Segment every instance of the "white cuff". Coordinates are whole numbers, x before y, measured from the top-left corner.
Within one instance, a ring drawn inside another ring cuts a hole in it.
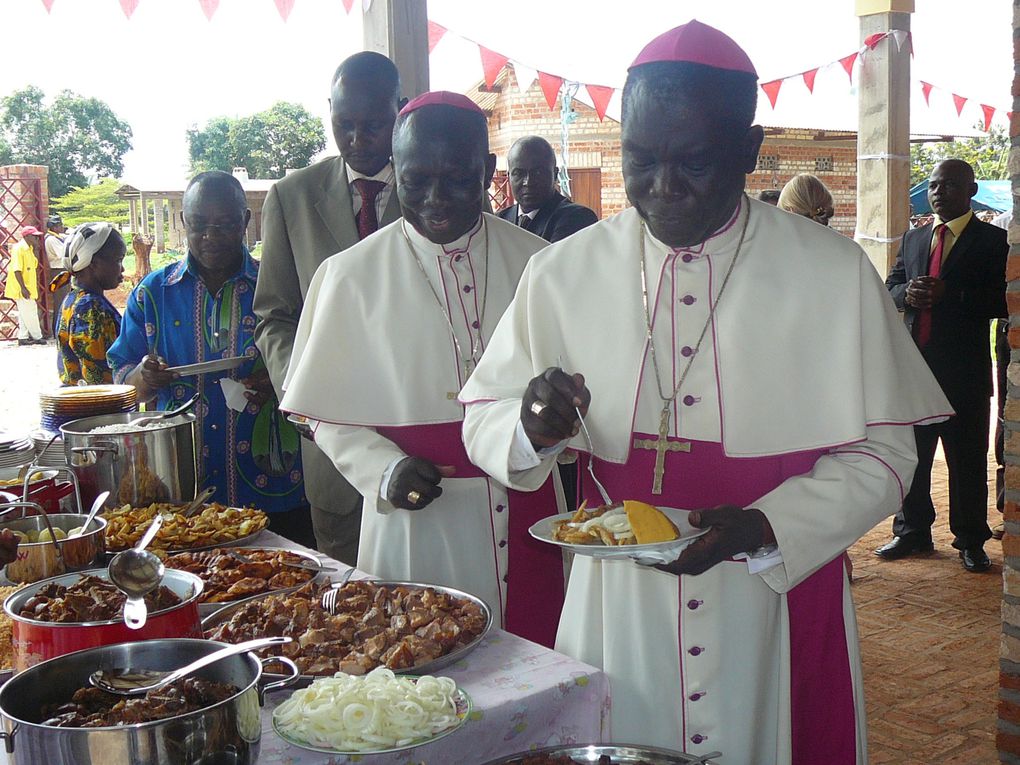
[[[526,471],[536,467],[542,463],[546,458],[557,455],[567,447],[569,439],[564,440],[553,446],[540,449],[536,451],[524,430],[522,422],[518,419],[508,458],[508,468],[511,473]]]
[[[388,502],[388,487],[393,473],[397,465],[407,457],[402,456],[394,459],[388,466],[384,472],[381,481],[379,493],[381,499]]]
[[[748,574],[759,574],[769,570],[783,563],[783,556],[776,545],[768,545],[749,553],[741,553],[733,556],[735,560],[747,560]]]

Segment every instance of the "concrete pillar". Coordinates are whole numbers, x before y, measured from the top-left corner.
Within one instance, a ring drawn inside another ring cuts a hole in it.
[[[153,200],[154,210],[155,246],[157,253],[165,252],[165,240],[164,205],[165,201],[162,197],[158,197]]]
[[[859,101],[857,231],[856,237],[883,279],[894,262],[900,237],[909,226],[909,185],[910,167],[909,144],[910,62],[909,44],[904,44],[900,50],[891,36],[869,51],[859,66]],[[909,31],[913,0],[857,0],[857,14],[860,18],[861,43],[870,35],[898,30]]]
[[[403,96],[411,98],[429,90],[428,34],[426,0],[374,0],[368,10],[364,12],[363,25],[363,41],[365,50],[375,51],[387,56],[395,62],[399,72]]]
[[[180,212],[181,208],[179,200],[172,198],[168,200],[169,228],[169,247],[175,249],[181,249],[182,235],[180,216]]]
[[[140,193],[139,202],[139,209],[141,217],[141,233],[144,237],[149,235],[149,227],[148,202],[144,193]]]
[[[136,199],[132,198],[129,201],[129,230],[132,234],[139,231],[138,220],[138,208]]]

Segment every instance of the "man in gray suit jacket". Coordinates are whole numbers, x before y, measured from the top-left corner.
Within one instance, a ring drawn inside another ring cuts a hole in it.
[[[334,73],[330,100],[332,129],[340,154],[288,175],[272,186],[263,207],[263,246],[260,272],[253,305],[259,320],[255,343],[265,359],[274,386],[281,396],[295,335],[307,288],[319,264],[330,256],[344,250],[400,216],[390,161],[393,123],[400,107],[399,78],[395,65],[387,58],[375,52],[361,52],[346,59]],[[356,564],[362,499],[311,440],[303,439],[302,448],[306,492],[311,508],[311,518],[318,550],[351,565]]]

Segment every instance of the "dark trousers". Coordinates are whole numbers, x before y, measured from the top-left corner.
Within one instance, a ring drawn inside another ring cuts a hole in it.
[[[987,399],[980,403],[957,407],[957,414],[943,423],[914,427],[917,448],[918,464],[911,486],[893,523],[893,534],[903,537],[912,535],[929,539],[936,514],[931,498],[931,471],[938,441],[942,440],[949,476],[949,514],[950,528],[955,538],[952,546],[958,549],[981,546],[992,535],[987,523],[987,464],[989,405]]]
[[[306,504],[291,510],[268,513],[269,522],[268,526],[269,530],[308,548],[315,549],[316,540],[313,531],[310,509]]]

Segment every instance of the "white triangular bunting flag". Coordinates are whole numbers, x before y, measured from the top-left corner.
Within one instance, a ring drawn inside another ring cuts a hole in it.
[[[891,34],[895,39],[898,51],[902,51],[902,45],[906,40],[909,33],[905,30],[896,29],[891,31]]]
[[[523,94],[532,87],[538,76],[537,70],[515,61],[511,61],[513,66],[519,92]]]

